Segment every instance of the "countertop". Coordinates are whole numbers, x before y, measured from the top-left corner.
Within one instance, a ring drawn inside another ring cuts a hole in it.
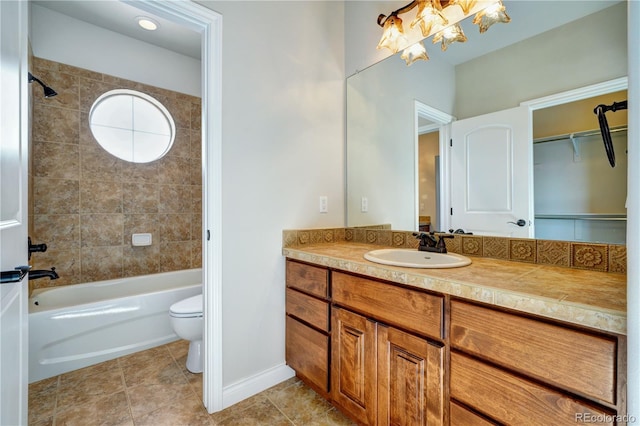
[[[370,250],[380,249],[380,245],[374,245],[346,242],[336,242],[283,248],[283,255],[289,258],[350,272],[498,306],[613,333],[626,334],[626,275],[500,260],[480,257],[470,257],[473,263],[467,267],[444,269],[423,269],[388,266],[367,261],[363,256]]]

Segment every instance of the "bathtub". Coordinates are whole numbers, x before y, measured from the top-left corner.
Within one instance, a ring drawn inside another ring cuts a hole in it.
[[[202,269],[186,270],[80,284],[35,290],[29,300],[29,383],[33,382],[173,341],[178,339],[171,326],[168,314],[169,306],[175,302],[202,293]]]

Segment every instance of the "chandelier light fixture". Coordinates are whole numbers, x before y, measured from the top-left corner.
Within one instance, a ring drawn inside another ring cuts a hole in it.
[[[501,0],[415,0],[405,6],[386,15],[382,14],[378,16],[377,22],[383,29],[383,34],[377,47],[379,49],[386,48],[395,53],[403,49],[401,57],[409,65],[418,60],[429,60],[422,40],[433,35],[433,44],[441,43],[441,48],[444,52],[452,42],[466,42],[466,38],[459,23],[470,16],[474,15],[473,23],[478,25],[480,33],[484,33],[492,25],[496,23],[509,23],[510,19]],[[407,29],[403,26],[403,20],[400,15],[404,16],[410,23]],[[415,8],[413,19],[409,20]]]

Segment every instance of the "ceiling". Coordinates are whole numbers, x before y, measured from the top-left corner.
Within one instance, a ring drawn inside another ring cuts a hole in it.
[[[467,43],[453,45],[445,52],[441,52],[439,46],[433,46],[428,39],[425,44],[432,59],[440,59],[454,65],[464,62],[554,28],[611,6],[624,0],[502,0],[511,19],[511,23],[507,25],[495,25],[487,32],[480,35],[476,26],[471,23],[472,19],[467,19],[462,25],[468,39]],[[65,1],[51,0],[37,0],[33,3],[82,21],[194,58],[200,59],[200,34],[166,19],[142,11],[131,5],[133,2],[115,1],[69,0]],[[138,26],[135,18],[142,15],[150,17],[160,23],[157,31],[145,31]],[[372,17],[372,25],[375,25],[375,17]]]
[[[114,0],[68,0],[64,1],[54,0],[37,0],[31,2],[62,14],[129,37],[149,43],[200,60],[201,48],[200,44],[201,40],[200,33],[161,17],[141,10],[131,5],[133,3]],[[156,31],[143,30],[135,21],[138,16],[150,17],[160,25]]]

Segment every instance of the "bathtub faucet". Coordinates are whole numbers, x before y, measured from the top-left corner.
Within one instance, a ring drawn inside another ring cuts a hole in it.
[[[51,270],[31,270],[29,273],[29,280],[37,279],[41,278],[48,277],[52,280],[60,278],[59,277],[59,276],[55,270],[55,267],[52,267]]]

